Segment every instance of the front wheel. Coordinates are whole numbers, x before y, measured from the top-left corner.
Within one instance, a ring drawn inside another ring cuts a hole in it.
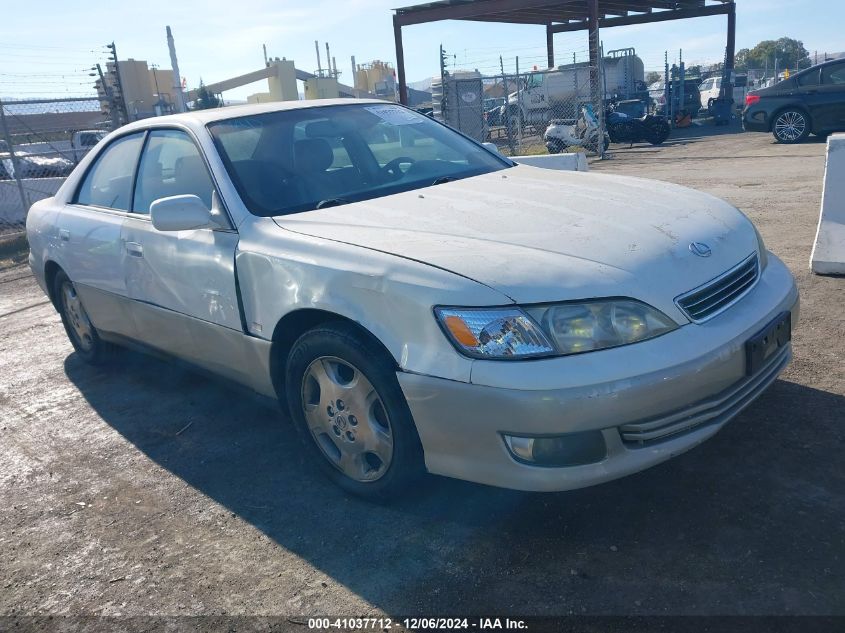
[[[795,109],[788,109],[779,113],[775,119],[772,128],[773,135],[777,142],[787,144],[792,144],[804,141],[810,135],[810,122],[808,117],[803,111]]]
[[[332,323],[310,330],[296,341],[288,359],[286,371],[286,391],[291,415],[310,455],[330,479],[348,492],[365,498],[386,500],[406,491],[424,471],[423,453],[411,414],[398,382],[392,360],[375,342],[346,323]]]

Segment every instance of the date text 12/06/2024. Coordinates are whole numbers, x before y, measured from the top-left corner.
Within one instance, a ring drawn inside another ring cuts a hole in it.
[[[350,631],[361,630],[383,631],[395,629],[426,630],[524,630],[529,628],[524,620],[518,619],[490,617],[472,618],[403,618],[399,619],[385,618],[324,618],[308,618],[308,629],[314,631],[324,631],[337,630]]]

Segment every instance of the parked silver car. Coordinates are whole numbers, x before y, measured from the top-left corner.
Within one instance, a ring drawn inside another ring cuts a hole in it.
[[[401,492],[424,471],[508,488],[547,491],[584,487],[635,472],[670,458],[709,438],[776,379],[791,357],[790,330],[797,316],[798,293],[787,267],[766,248],[751,222],[731,205],[710,196],[667,183],[600,174],[552,171],[515,164],[425,116],[383,101],[340,100],[268,104],[211,110],[139,121],[110,134],[88,155],[54,197],[34,204],[27,221],[32,270],[60,313],[76,353],[87,362],[102,361],[113,344],[142,344],[200,366],[280,400],[301,432],[307,451],[339,485],[356,494],[382,498]]]

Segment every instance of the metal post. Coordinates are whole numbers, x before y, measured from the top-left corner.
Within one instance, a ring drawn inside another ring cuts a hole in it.
[[[733,99],[733,91],[735,60],[736,11],[735,2],[729,3],[727,42],[726,47],[725,66],[720,97]]]
[[[603,86],[602,95],[602,99],[599,101],[597,114],[599,122],[599,135],[597,147],[597,152],[601,160],[605,159],[605,135],[606,127],[604,107],[604,100],[606,93],[606,86],[604,74],[604,61],[603,43],[600,47],[599,64],[599,83]]]
[[[503,87],[505,95],[504,116],[504,120],[510,153],[512,155],[514,155],[515,151],[512,134],[512,128],[510,124],[511,110],[509,106],[509,94],[507,78],[504,70],[502,57],[500,54],[500,67],[502,75]]]
[[[399,95],[400,103],[407,105],[408,101],[408,92],[406,83],[403,46],[402,41],[401,27],[395,14],[393,20],[396,55],[397,71],[397,77],[399,85]]]
[[[2,100],[0,100],[0,128],[2,128],[2,135],[7,145],[14,172],[14,178],[16,182],[21,201],[22,207],[25,215],[27,213],[30,205],[20,175],[21,171],[19,167],[19,162],[13,146],[11,135],[7,125],[4,106]]]
[[[187,111],[184,95],[182,91],[181,77],[176,54],[175,43],[170,26],[166,26],[167,38],[168,45],[171,61],[171,66],[173,78],[173,88],[176,99],[176,108],[177,112],[183,112]],[[267,65],[266,46],[265,44],[264,49],[265,66]]]
[[[668,60],[668,51],[666,51],[664,55],[665,59],[664,84],[664,115],[669,121],[672,124],[670,113],[670,78]]]
[[[548,68],[554,68],[554,48],[553,37],[554,33],[551,29],[551,25],[549,23],[546,27],[546,35],[547,57]]]
[[[683,59],[682,48],[679,52],[679,71],[678,104],[679,109],[681,112],[685,112],[685,65]],[[687,113],[691,116],[693,113]]]
[[[596,96],[599,92],[598,73],[599,55],[599,43],[598,0],[587,0],[588,18],[589,58],[590,66],[590,82],[591,96],[593,101],[597,101]]]
[[[523,127],[525,123],[523,118],[522,95],[519,67],[519,57],[516,55],[515,62],[515,67],[517,87],[517,93],[518,115],[517,119],[518,137],[521,146],[523,139]]]

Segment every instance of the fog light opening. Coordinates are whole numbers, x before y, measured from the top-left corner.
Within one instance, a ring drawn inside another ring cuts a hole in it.
[[[555,436],[535,437],[504,435],[504,439],[507,447],[512,456],[518,461],[536,466],[557,467],[584,465],[598,462],[606,458],[606,446],[603,434],[600,430],[596,430]]]

